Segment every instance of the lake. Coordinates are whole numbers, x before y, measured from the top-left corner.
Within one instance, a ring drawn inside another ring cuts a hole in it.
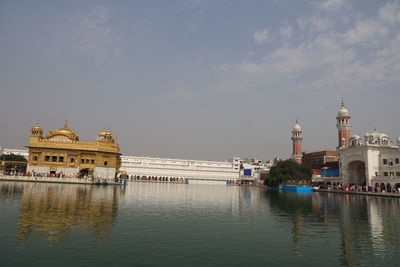
[[[201,185],[132,182],[125,186],[102,186],[8,182],[0,182],[0,258],[1,266],[214,266],[400,266],[400,199],[365,196],[319,193],[306,194],[286,193],[245,186]]]

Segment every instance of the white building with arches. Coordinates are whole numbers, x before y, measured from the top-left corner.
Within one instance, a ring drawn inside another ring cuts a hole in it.
[[[340,149],[340,171],[343,184],[348,184],[365,185],[374,187],[378,186],[383,190],[390,191],[394,188],[400,187],[400,136],[397,140],[397,144],[393,144],[389,136],[383,133],[380,133],[375,130],[371,133],[364,134],[364,139],[357,135],[351,136],[349,146],[345,148]]]
[[[120,170],[125,171],[129,178],[135,180],[148,179],[167,182],[172,181],[184,181],[190,183],[224,184],[225,184],[229,181],[237,181],[240,177],[240,158],[234,158],[230,161],[223,162],[219,161],[192,160],[164,158],[158,158],[134,156],[121,156],[121,166]]]

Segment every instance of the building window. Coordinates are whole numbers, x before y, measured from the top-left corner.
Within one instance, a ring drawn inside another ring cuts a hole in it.
[[[400,177],[400,172],[396,172],[396,176],[399,177]]]
[[[71,158],[70,161],[70,163],[74,163],[74,158]]]
[[[52,162],[57,162],[57,156],[52,156]]]
[[[390,172],[390,176],[394,176],[394,172]]]
[[[81,159],[81,163],[84,164],[85,162],[85,160],[83,159]]]
[[[37,156],[33,156],[33,161],[37,161],[38,159],[38,157]]]
[[[89,164],[90,162],[90,160],[88,159],[86,159],[86,164]]]
[[[389,160],[388,164],[389,162],[389,166],[393,166],[393,160],[391,160],[393,159]]]
[[[383,165],[387,165],[387,159],[383,159]]]
[[[108,162],[106,161],[104,161],[104,166],[107,166],[108,164]]]
[[[396,158],[395,161],[396,164],[399,164],[400,163],[399,158]]]
[[[64,162],[64,157],[62,156],[60,156],[58,161],[60,162]]]
[[[95,160],[92,159],[91,162],[91,164],[95,164]]]
[[[388,176],[388,172],[384,172],[384,176]]]
[[[50,156],[45,156],[45,161],[50,161]]]

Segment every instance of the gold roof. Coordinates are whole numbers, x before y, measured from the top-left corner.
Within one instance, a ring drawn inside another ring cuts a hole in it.
[[[79,141],[79,136],[73,131],[69,128],[68,129],[68,124],[67,120],[65,120],[64,127],[60,128],[59,129],[55,131],[51,130],[49,132],[46,136],[47,139],[68,139],[74,141]]]
[[[34,127],[31,128],[31,132],[43,133],[43,130],[39,124],[38,122]]]
[[[99,133],[98,137],[99,135],[100,140],[111,142],[113,143],[114,141],[113,136],[110,130],[105,128]]]

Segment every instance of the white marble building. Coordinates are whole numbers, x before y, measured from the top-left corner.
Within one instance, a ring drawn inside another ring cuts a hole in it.
[[[19,155],[25,157],[27,160],[30,152],[26,149],[15,149],[1,148],[0,146],[0,155],[4,154],[7,155],[13,154],[15,155]]]
[[[350,147],[340,149],[340,171],[343,184],[352,184],[372,186],[373,187],[378,186],[387,191],[389,189],[400,187],[400,136],[397,140],[397,145],[393,144],[388,135],[375,131],[374,132],[365,134],[363,139],[357,135],[350,136]]]
[[[235,180],[239,179],[240,171],[240,158],[233,158],[230,162],[215,161],[191,160],[164,158],[141,157],[137,156],[121,156],[121,166],[120,170],[126,172],[130,179],[151,178],[164,181],[169,181],[172,179],[179,179],[182,181],[187,181],[190,183],[225,183],[229,180]]]

